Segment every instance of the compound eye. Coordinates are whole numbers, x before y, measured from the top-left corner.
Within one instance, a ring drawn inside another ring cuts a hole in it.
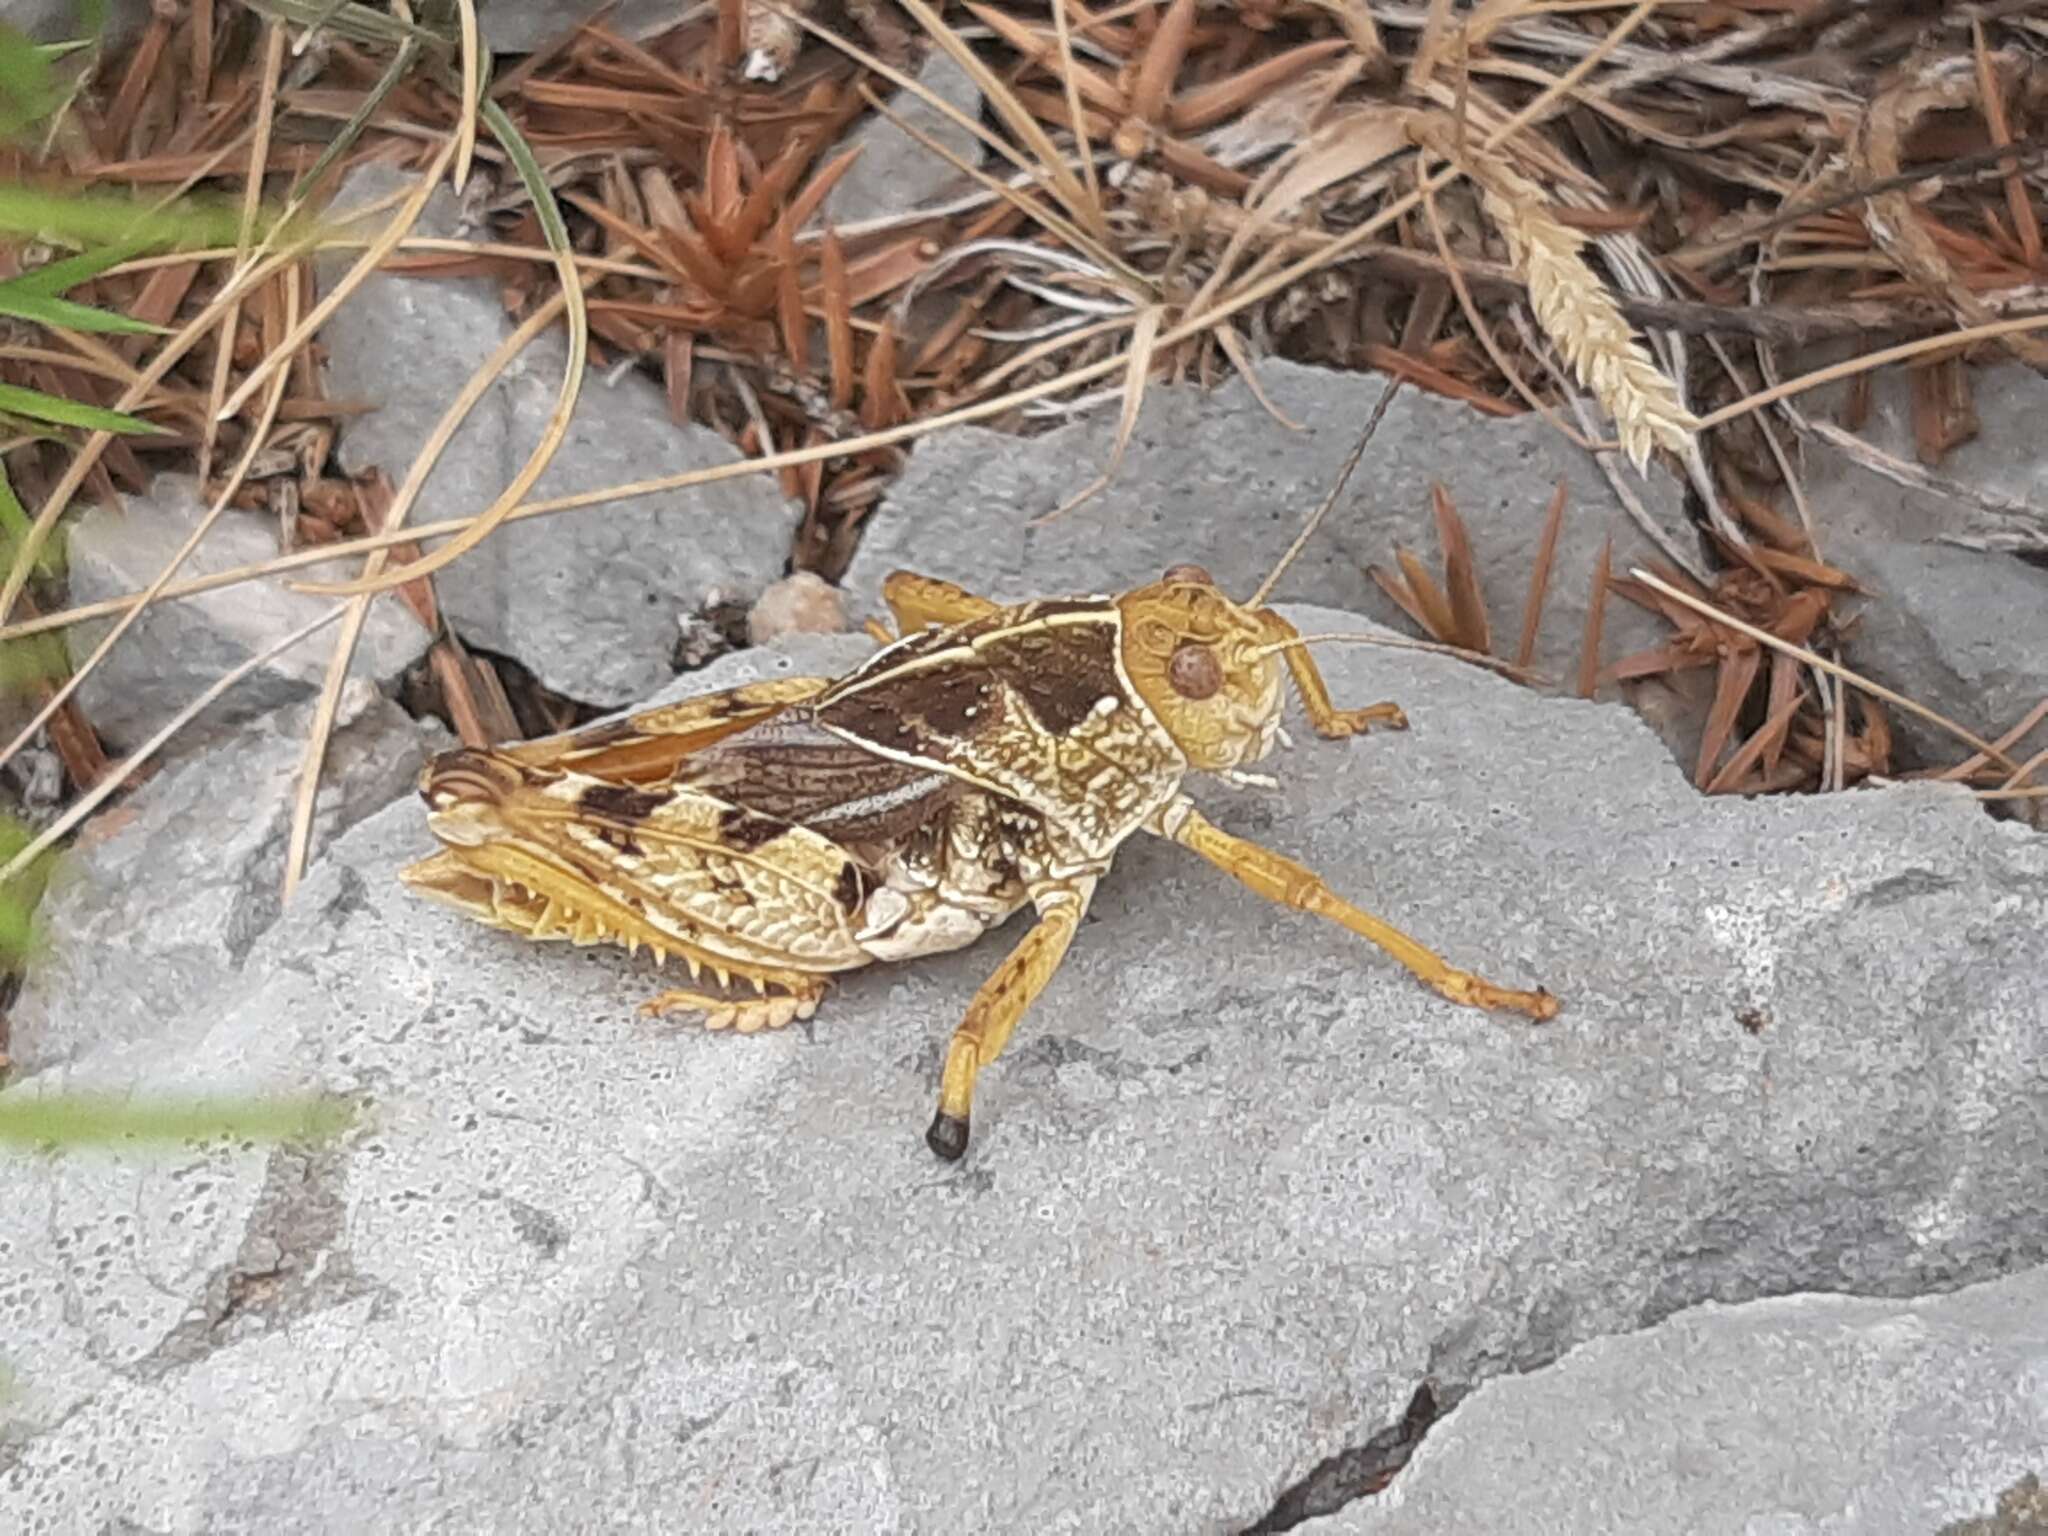
[[[1208,586],[1215,586],[1213,575],[1203,567],[1193,564],[1178,564],[1168,569],[1163,576],[1164,584],[1194,584]]]
[[[1167,673],[1169,683],[1178,694],[1191,701],[1207,700],[1221,689],[1224,679],[1222,664],[1213,648],[1194,642],[1185,642],[1176,648],[1169,659]]]

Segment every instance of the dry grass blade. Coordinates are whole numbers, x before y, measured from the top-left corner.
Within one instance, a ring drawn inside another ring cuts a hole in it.
[[[1306,424],[1288,417],[1271,398],[1259,377],[1254,360],[1234,326],[1226,323],[1215,328],[1212,333],[1219,347],[1230,361],[1256,401],[1276,423],[1291,432],[1304,433],[1309,430]]]
[[[1787,641],[1638,568],[1629,573],[1634,580],[1700,615],[1845,682],[1861,692],[1916,715],[1950,733],[1996,764],[2011,769],[2015,766],[2005,752],[1953,720],[1803,646]]]
[[[300,882],[308,860],[320,774],[353,657],[375,593],[351,596],[309,730],[298,782],[283,881],[283,896],[288,902]],[[562,312],[567,304],[567,292],[557,292],[514,330],[471,376],[415,456],[405,479],[385,510],[383,525],[386,530],[401,527],[440,457],[459,428],[508,364]],[[390,551],[380,549],[367,556],[361,581],[374,581],[382,574]]]
[[[1152,306],[1140,312],[1134,325],[1124,383],[1122,407],[1108,462],[1102,473],[1079,492],[1051,511],[1033,521],[1033,526],[1041,526],[1065,515],[1092,498],[1111,483],[1120,465],[1138,421],[1154,356],[1156,339],[1164,319],[1164,307]]]
[[[266,21],[266,40],[260,78],[260,91],[235,253],[236,263],[246,262],[262,192],[262,168],[267,164],[273,127],[277,84],[283,61],[285,29],[278,21]],[[197,478],[202,485],[210,478],[221,409],[233,361],[233,344],[242,307],[238,301],[223,314],[218,331],[208,410],[202,429]]]
[[[11,761],[64,704],[164,590],[235,498],[266,443],[289,379],[282,371],[276,375],[245,448],[218,496],[158,575],[80,663],[0,753],[0,765]],[[293,265],[284,271],[286,313],[295,314],[299,300],[299,269]]]
[[[1073,248],[1123,276],[1135,292],[1150,292],[1146,280],[1068,219],[1023,191],[962,160],[958,155],[916,125],[891,110],[864,84],[860,93],[874,110],[934,155],[947,162]]]
[[[1104,210],[1066,165],[1063,156],[1033,115],[1001,79],[982,62],[956,30],[923,0],[898,0],[932,38],[967,73],[1013,134],[1028,148],[1051,189],[1073,219],[1103,248],[1112,243]]]
[[[517,509],[521,499],[544,472],[566,434],[581,388],[588,355],[589,328],[584,291],[586,279],[576,266],[568,233],[544,172],[521,134],[496,101],[485,101],[482,109],[487,122],[517,167],[549,244],[557,256],[559,296],[566,319],[567,343],[563,375],[555,407],[530,458],[486,512],[440,548],[394,572],[341,583],[297,583],[295,589],[326,595],[357,597],[398,587],[445,567],[484,540]]]
[[[1068,0],[1053,0],[1052,8],[1061,64],[1061,77],[1078,149],[1083,178],[1091,205],[1100,207],[1104,204],[1079,96],[1078,73],[1073,53],[1070,27],[1066,12]]]
[[[1250,195],[1249,216],[1237,228],[1189,307],[1199,313],[1224,287],[1244,251],[1319,192],[1361,174],[1403,150],[1408,142],[1408,111],[1373,102],[1317,128],[1308,140],[1277,162]]]
[[[2044,719],[2048,719],[2048,697],[2035,706],[2010,730],[1994,744],[2002,751],[2008,752]],[[1957,781],[1967,778],[1987,766],[1989,761],[1980,754],[1976,754],[1934,776],[1939,780]],[[2023,771],[2032,764],[2022,765]]]
[[[242,680],[343,616],[344,609],[338,605],[289,634],[264,651],[252,656],[224,674],[105,776],[94,788],[79,798],[0,869],[0,888],[16,878],[44,853],[63,839],[160,751],[165,744]]]
[[[1546,515],[1545,523],[1531,571],[1528,593],[1515,659],[1517,666],[1527,667],[1533,660],[1546,600],[1548,584],[1562,527],[1567,495],[1567,483],[1561,475]]]
[[[1082,365],[1052,378],[913,423],[849,440],[816,444],[770,456],[527,503],[505,513],[505,521],[523,520],[648,495],[890,447],[956,425],[976,422],[1116,373],[1127,361],[1119,354]],[[1342,261],[1421,203],[1422,190],[1395,199],[1325,246],[1269,273],[1242,281],[1233,292],[1162,333],[1155,344],[1167,348],[1195,338],[1322,269]],[[189,596],[346,555],[362,554],[398,543],[457,534],[476,526],[476,516],[447,519],[407,532],[400,530],[340,541],[319,551],[283,556],[166,589],[167,597]],[[1490,144],[1519,131],[1592,70],[1651,12],[1658,0],[1642,1],[1574,66],[1488,136]],[[122,610],[136,599],[130,594],[35,620],[0,625],[0,639],[57,628]],[[1716,415],[1724,420],[1770,401],[1759,396]],[[1305,543],[1310,525],[1264,587],[1265,591]],[[1448,169],[1423,178],[1427,189],[1439,188],[1456,173]],[[16,557],[22,581],[39,542]],[[2040,316],[2017,324],[2048,327],[2048,316]],[[1781,387],[1787,394],[1809,384],[1797,379]],[[1935,338],[1931,345],[1950,344],[1956,337]],[[1392,397],[1383,395],[1374,420]]]
[[[483,55],[475,0],[456,0],[459,29],[459,54],[461,94],[451,183],[459,194],[467,184],[476,146],[478,114],[483,90]]]
[[[247,376],[218,413],[224,419],[237,415],[273,370],[283,367],[315,334],[410,230],[447,170],[456,148],[456,138],[448,135],[426,171],[401,204],[396,214],[333,288],[293,330],[283,345],[270,352]]]
[[[1378,79],[1390,70],[1390,60],[1384,41],[1366,0],[1310,0],[1315,5],[1331,14],[1338,22],[1369,74]]]
[[[1756,392],[1699,418],[1702,430],[1718,426],[1762,408],[1833,382],[1869,372],[1880,367],[1931,353],[1964,347],[1972,343],[2048,328],[2048,314],[2038,314],[1971,326],[1878,350],[1841,363],[1823,367]]]

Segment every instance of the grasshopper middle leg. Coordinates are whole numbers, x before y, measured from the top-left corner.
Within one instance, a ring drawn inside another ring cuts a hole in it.
[[[932,1151],[948,1161],[957,1160],[967,1148],[975,1078],[1005,1047],[1017,1022],[1055,972],[1064,957],[1094,889],[1093,877],[1085,881],[1051,887],[1032,893],[1039,920],[978,991],[951,1040],[945,1064],[938,1107],[926,1138]]]
[[[1161,821],[1169,836],[1267,898],[1335,922],[1379,946],[1430,987],[1455,1003],[1487,1009],[1519,1012],[1539,1021],[1554,1017],[1560,1008],[1557,997],[1541,988],[1530,991],[1502,987],[1453,966],[1408,935],[1337,896],[1317,874],[1291,859],[1218,829],[1191,806],[1179,801]]]

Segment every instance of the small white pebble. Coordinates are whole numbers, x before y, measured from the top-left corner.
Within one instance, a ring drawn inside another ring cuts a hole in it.
[[[754,646],[765,645],[780,637],[798,633],[840,633],[847,628],[845,606],[840,592],[813,572],[798,571],[765,588],[748,615],[749,640]]]

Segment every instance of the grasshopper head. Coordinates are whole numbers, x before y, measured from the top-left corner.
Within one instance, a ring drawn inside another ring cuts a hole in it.
[[[1272,635],[1261,611],[1231,601],[1201,567],[1176,565],[1159,582],[1135,590],[1118,600],[1123,622],[1123,664],[1144,702],[1173,736],[1193,767],[1213,771],[1235,768],[1266,756],[1274,745],[1282,710],[1282,664],[1268,649]]]

